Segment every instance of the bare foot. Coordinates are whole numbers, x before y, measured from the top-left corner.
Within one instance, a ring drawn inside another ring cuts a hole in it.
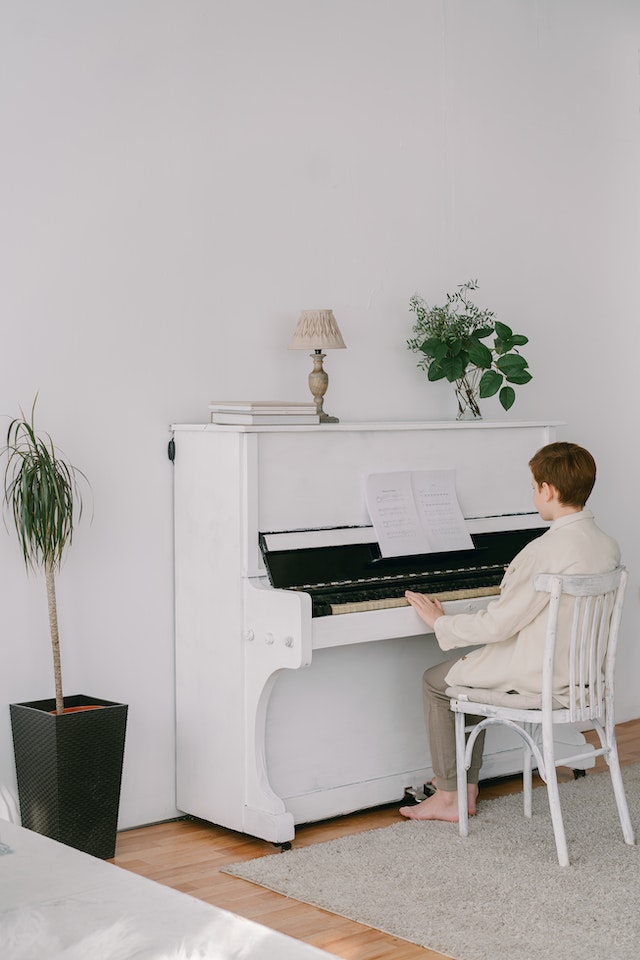
[[[436,790],[434,794],[416,805],[401,807],[398,812],[407,819],[418,820],[438,820],[448,822],[458,822],[458,808],[457,791]],[[468,799],[468,811],[470,816],[475,815],[478,792],[477,784],[469,784],[467,789]]]
[[[477,783],[469,783],[467,786],[467,796],[468,814],[472,816],[476,815],[477,809],[477,800],[479,793],[479,787]],[[432,788],[437,789],[437,782],[434,776],[430,782]],[[456,799],[456,806],[457,804],[457,792],[455,793]]]

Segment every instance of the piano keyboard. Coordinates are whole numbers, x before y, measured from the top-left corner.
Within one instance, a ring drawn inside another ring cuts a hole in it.
[[[404,596],[398,597],[386,597],[375,599],[330,604],[331,614],[336,615],[409,606],[408,602]],[[439,592],[432,594],[442,602],[465,599],[470,599],[498,595],[500,591],[499,584],[490,586],[479,586]]]

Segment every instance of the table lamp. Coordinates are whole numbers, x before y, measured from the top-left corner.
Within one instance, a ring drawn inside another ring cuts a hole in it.
[[[329,378],[323,367],[324,349],[342,349],[346,348],[332,310],[324,309],[322,310],[302,310],[289,349],[311,349],[315,352],[311,354],[314,364],[308,379],[309,385],[321,423],[334,423],[339,422],[338,418],[327,415],[323,410],[323,399],[328,387]]]

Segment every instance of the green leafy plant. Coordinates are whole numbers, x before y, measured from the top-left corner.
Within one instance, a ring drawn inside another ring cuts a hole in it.
[[[470,405],[475,416],[480,416],[476,395],[476,390],[481,398],[487,398],[499,393],[499,400],[504,410],[509,410],[515,401],[515,391],[511,385],[524,385],[532,379],[527,362],[517,349],[529,342],[526,336],[514,333],[510,327],[496,320],[492,311],[480,308],[470,299],[470,293],[478,289],[477,280],[471,280],[459,286],[455,293],[447,295],[447,303],[429,308],[417,293],[410,300],[410,308],[416,317],[412,332],[416,335],[407,341],[407,348],[422,355],[417,365],[426,370],[429,382],[445,378],[458,385],[459,406],[461,393]],[[494,340],[485,344],[490,337]]]
[[[55,447],[49,435],[37,436],[34,424],[36,396],[29,419],[21,412],[21,417],[12,420],[8,428],[6,445],[2,453],[6,458],[4,482],[5,527],[7,514],[12,520],[21,546],[27,570],[43,569],[45,577],[54,670],[56,713],[63,714],[64,706],[55,584],[55,574],[60,568],[66,548],[72,541],[75,526],[82,514],[83,504],[79,480],[87,481],[85,475],[66,460]]]

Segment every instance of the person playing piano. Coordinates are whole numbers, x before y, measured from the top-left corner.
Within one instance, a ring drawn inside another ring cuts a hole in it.
[[[424,622],[433,630],[443,651],[472,646],[479,647],[456,661],[448,660],[425,671],[422,682],[426,724],[434,774],[435,793],[418,804],[400,808],[401,815],[416,820],[458,821],[454,714],[450,710],[446,688],[455,684],[525,694],[540,694],[542,654],[545,642],[547,594],[534,591],[534,579],[537,573],[574,574],[604,573],[615,568],[620,560],[619,544],[596,526],[592,512],[584,508],[595,482],[596,464],[588,450],[570,442],[554,442],[540,449],[529,462],[532,478],[533,502],[543,520],[552,522],[544,534],[527,544],[506,569],[499,597],[478,613],[447,616],[439,600],[407,590],[406,598]],[[469,814],[475,814],[484,737],[481,733],[476,742],[468,775]],[[567,703],[568,676],[559,672],[554,679],[554,695]]]

